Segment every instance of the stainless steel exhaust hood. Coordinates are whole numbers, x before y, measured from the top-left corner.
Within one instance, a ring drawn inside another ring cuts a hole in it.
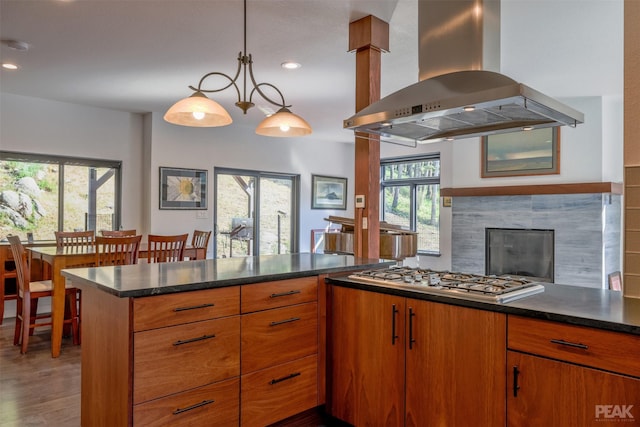
[[[387,96],[365,108],[343,122],[344,128],[392,139],[408,140],[420,143],[462,138],[522,130],[566,125],[574,127],[585,120],[583,114],[564,104],[500,73],[479,69],[490,62],[494,67],[499,54],[499,0],[457,0],[445,2],[441,0],[419,0],[420,71],[421,81]]]
[[[430,142],[444,139],[477,136],[497,133],[518,131],[528,128],[539,128],[565,125],[574,126],[584,121],[583,114],[529,87],[501,74],[489,71],[473,70],[445,74],[421,81],[394,93],[367,107],[343,122],[345,128],[391,138],[395,137],[422,142]]]

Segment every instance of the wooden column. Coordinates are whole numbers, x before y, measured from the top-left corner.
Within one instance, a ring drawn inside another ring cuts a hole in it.
[[[624,234],[624,259],[623,268],[624,274],[623,287],[625,296],[640,298],[640,119],[640,68],[640,46],[638,42],[640,38],[640,2],[636,0],[625,0],[624,7],[624,213],[625,217]]]
[[[355,208],[354,252],[357,257],[379,259],[379,247],[380,233],[379,229],[380,175],[380,144],[379,137],[357,132],[355,142],[355,195],[363,195],[365,199],[365,208]],[[349,51],[356,51],[356,93],[355,106],[357,112],[380,99],[381,51],[389,51],[389,28],[387,23],[370,15],[350,23],[349,31]]]

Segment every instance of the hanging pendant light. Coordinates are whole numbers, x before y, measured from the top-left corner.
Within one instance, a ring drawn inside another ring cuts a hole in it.
[[[258,126],[256,129],[256,134],[275,137],[283,137],[304,136],[312,133],[310,125],[301,117],[292,113],[288,108],[282,107],[274,114],[265,118]]]
[[[235,105],[242,109],[245,115],[249,108],[254,106],[252,100],[253,94],[257,92],[264,100],[280,108],[276,113],[264,119],[256,129],[256,133],[263,136],[286,137],[304,136],[312,133],[312,129],[306,121],[289,110],[291,106],[286,104],[283,94],[277,87],[270,83],[257,83],[253,74],[251,54],[246,55],[246,0],[244,0],[244,50],[238,54],[238,66],[234,78],[222,72],[211,72],[204,75],[200,80],[197,87],[189,86],[194,92],[192,95],[177,102],[165,113],[164,120],[173,124],[194,127],[211,127],[224,126],[232,123],[232,119],[226,109],[215,101],[207,97],[205,93],[220,92],[232,86],[236,89],[238,100]],[[230,81],[226,86],[216,89],[205,89],[201,86],[207,78],[214,75],[220,76]],[[276,102],[267,96],[261,88],[268,86],[280,96],[280,102]],[[243,78],[243,88],[242,94],[236,82],[242,72]],[[247,76],[253,86],[247,97]]]

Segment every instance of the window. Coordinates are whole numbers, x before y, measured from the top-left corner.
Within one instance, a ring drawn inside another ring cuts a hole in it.
[[[7,152],[0,152],[0,239],[12,233],[26,239],[30,232],[35,240],[54,240],[54,231],[117,229],[120,224],[120,179],[121,161],[102,160]]]
[[[216,236],[214,243],[214,258],[243,257],[256,255],[284,254],[297,252],[298,242],[298,217],[299,175],[232,169],[214,168],[215,197],[214,208],[214,217]]]
[[[381,160],[381,219],[391,224],[403,226],[418,233],[418,254],[439,254],[440,174],[440,161],[439,154],[419,157],[394,158]]]

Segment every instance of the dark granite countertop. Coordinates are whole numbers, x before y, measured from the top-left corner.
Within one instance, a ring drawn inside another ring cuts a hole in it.
[[[289,279],[316,275],[346,272],[351,270],[381,267],[393,265],[396,261],[388,261],[356,258],[350,255],[334,255],[301,253],[299,254],[274,255],[251,257],[198,260],[173,263],[141,263],[134,265],[88,268],[78,268],[62,270],[62,275],[76,284],[93,286],[105,292],[120,297],[139,297],[262,282],[267,281]]]
[[[435,295],[399,286],[388,286],[355,282],[345,277],[332,277],[327,281],[334,284],[359,289],[419,299],[517,315],[607,330],[640,335],[640,299],[628,298],[624,297],[621,292],[607,290],[555,284],[542,284],[546,287],[544,292],[528,296],[509,303],[482,302],[441,295]]]

